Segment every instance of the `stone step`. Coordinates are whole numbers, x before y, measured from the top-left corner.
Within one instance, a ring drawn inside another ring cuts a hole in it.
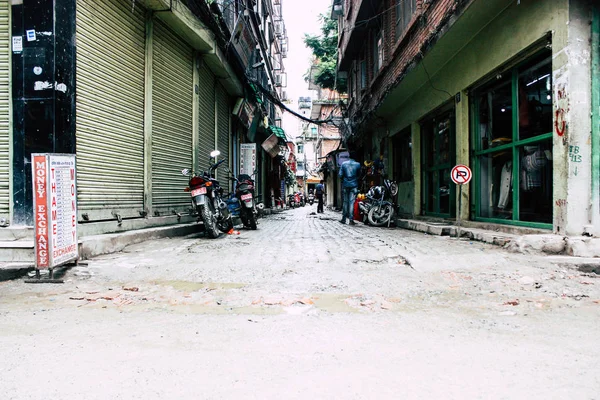
[[[34,259],[34,241],[27,239],[21,239],[19,240],[0,240],[0,262],[32,262]]]
[[[25,226],[18,226],[12,227],[0,228],[0,241],[11,241],[24,239],[28,239],[33,240],[33,227]]]

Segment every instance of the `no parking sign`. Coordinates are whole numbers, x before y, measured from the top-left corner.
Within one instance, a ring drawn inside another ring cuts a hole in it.
[[[454,183],[460,185],[468,184],[472,177],[472,172],[468,166],[462,165],[456,165],[451,172],[451,178]]]

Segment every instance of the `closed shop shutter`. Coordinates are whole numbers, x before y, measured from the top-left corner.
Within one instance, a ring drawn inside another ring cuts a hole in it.
[[[198,112],[199,118],[199,142],[198,157],[199,167],[202,171],[207,168],[209,159],[210,152],[215,149],[215,81],[214,76],[207,66],[203,65],[200,69],[199,74],[199,99],[198,104],[199,108]]]
[[[136,1],[134,8],[130,0],[77,0],[76,26],[77,44],[77,96],[76,105],[77,119],[76,124],[77,130],[78,196],[80,213],[88,215],[89,220],[112,219],[116,213],[123,217],[138,217],[143,209],[144,189],[144,132],[145,24],[144,11]]]
[[[9,146],[9,141],[10,133],[9,129],[10,111],[9,74],[10,52],[10,34],[9,17],[10,1],[0,1],[0,217],[7,218],[9,213],[10,191],[9,173],[10,169],[9,158],[10,151]]]
[[[217,147],[223,157],[229,158],[229,145],[230,139],[229,118],[230,114],[229,107],[229,97],[223,87],[219,84],[217,87],[218,111],[218,117],[217,122],[218,124]]]
[[[193,130],[192,126],[193,90],[193,49],[176,35],[162,22],[156,20],[154,27],[153,73],[152,172],[152,195],[153,209],[159,212],[188,209],[190,201],[189,194],[182,190],[187,186],[187,178],[181,174],[182,168],[192,168],[192,148]]]

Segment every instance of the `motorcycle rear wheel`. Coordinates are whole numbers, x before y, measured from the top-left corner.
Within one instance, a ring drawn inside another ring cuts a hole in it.
[[[250,211],[248,217],[248,222],[251,230],[257,230],[257,225],[256,216],[254,212]]]
[[[391,219],[394,213],[393,205],[389,204],[379,204],[372,207],[369,211],[368,216],[368,220],[371,225],[376,226],[382,226],[388,223]]]
[[[204,225],[205,231],[210,238],[217,238],[219,235],[219,231],[216,225],[216,223],[213,217],[214,213],[208,204],[203,205],[197,207],[199,208],[198,212],[201,216]]]

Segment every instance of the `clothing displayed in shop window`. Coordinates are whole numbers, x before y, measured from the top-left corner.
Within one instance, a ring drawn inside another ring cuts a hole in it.
[[[543,181],[542,171],[551,157],[548,151],[537,150],[532,153],[528,154],[522,158],[521,163],[520,188],[526,192],[531,192],[542,187]],[[505,209],[510,201],[510,194],[512,186],[512,161],[507,161],[502,168],[499,185],[500,185],[498,204],[498,209]]]
[[[542,168],[547,164],[548,158],[544,151],[538,150],[531,154],[524,156],[521,163],[521,189],[528,192],[542,187]]]
[[[507,161],[504,165],[501,172],[500,179],[500,187],[498,205],[498,209],[505,209],[508,204],[510,199],[510,195],[512,184],[512,161]]]

